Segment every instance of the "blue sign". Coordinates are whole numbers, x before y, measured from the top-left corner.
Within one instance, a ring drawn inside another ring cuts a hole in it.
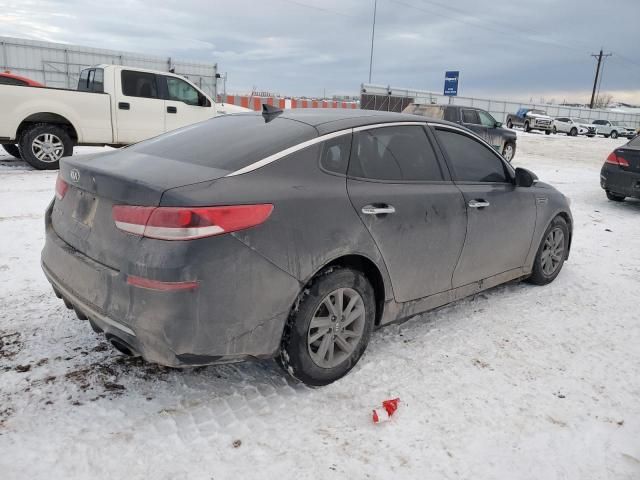
[[[459,71],[448,71],[445,73],[444,92],[444,96],[456,96],[458,91]]]

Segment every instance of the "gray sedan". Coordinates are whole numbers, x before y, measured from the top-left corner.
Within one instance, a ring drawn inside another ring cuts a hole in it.
[[[310,385],[325,385],[345,375],[361,358],[374,328],[409,317],[506,282],[523,279],[542,286],[559,274],[571,246],[572,219],[567,198],[523,168],[513,169],[493,148],[473,133],[454,124],[411,115],[363,111],[320,110],[266,111],[262,113],[229,115],[177,130],[118,151],[87,157],[64,158],[57,182],[56,195],[46,213],[46,241],[42,255],[42,267],[57,296],[122,352],[168,366],[192,366],[259,358],[276,358],[288,373]]]

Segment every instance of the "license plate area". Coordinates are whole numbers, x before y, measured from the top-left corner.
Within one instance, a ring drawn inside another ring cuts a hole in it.
[[[88,227],[92,227],[98,206],[99,201],[98,198],[93,195],[78,189],[75,198],[76,201],[73,209],[72,218],[77,222]]]

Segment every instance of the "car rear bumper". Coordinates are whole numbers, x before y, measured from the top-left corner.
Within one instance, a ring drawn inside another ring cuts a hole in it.
[[[262,358],[272,357],[277,353],[285,323],[292,304],[299,292],[300,284],[293,278],[232,237],[225,239],[218,254],[226,257],[227,261],[217,258],[217,272],[206,263],[199,269],[187,266],[184,270],[198,278],[198,287],[194,290],[162,291],[134,286],[127,283],[128,274],[98,263],[64,242],[50,225],[50,209],[47,213],[46,240],[41,259],[44,274],[52,285],[55,293],[77,312],[80,319],[85,317],[116,346],[123,346],[151,362],[173,367],[193,366],[238,361],[253,357]],[[160,269],[156,266],[150,270],[162,277]],[[150,254],[144,261],[153,263]],[[229,251],[228,245],[233,245],[234,251]]]
[[[603,189],[612,193],[629,197],[640,198],[640,173],[627,171],[615,165],[605,164],[602,168],[600,176],[600,184]]]

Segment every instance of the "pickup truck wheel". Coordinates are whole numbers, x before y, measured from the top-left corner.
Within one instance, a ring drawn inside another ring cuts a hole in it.
[[[531,130],[529,122],[528,121],[524,123],[524,127],[523,127],[525,132],[530,132]]]
[[[59,168],[59,160],[64,156],[70,156],[73,152],[73,143],[67,132],[61,127],[51,124],[40,123],[32,126],[23,132],[19,142],[22,158],[35,168],[41,170],[50,170]]]
[[[19,149],[17,145],[7,144],[3,144],[5,145],[2,145],[4,150],[10,155],[18,159],[22,158],[21,157]]]
[[[578,135],[578,131],[575,127],[570,130],[570,136],[574,136],[574,137]]]
[[[617,139],[618,137],[618,132],[614,130],[614,131],[611,132],[610,137],[613,139]]]
[[[551,130],[547,130],[549,129],[545,130],[545,135],[549,135],[551,134]]]
[[[619,195],[614,194],[609,191],[605,191],[606,195],[609,200],[617,202],[621,202],[625,200],[625,196]]]
[[[513,124],[510,118],[507,122],[507,128],[511,129],[513,128]]]
[[[514,142],[507,142],[504,147],[503,152],[503,157],[510,163],[515,155],[516,145]]]

